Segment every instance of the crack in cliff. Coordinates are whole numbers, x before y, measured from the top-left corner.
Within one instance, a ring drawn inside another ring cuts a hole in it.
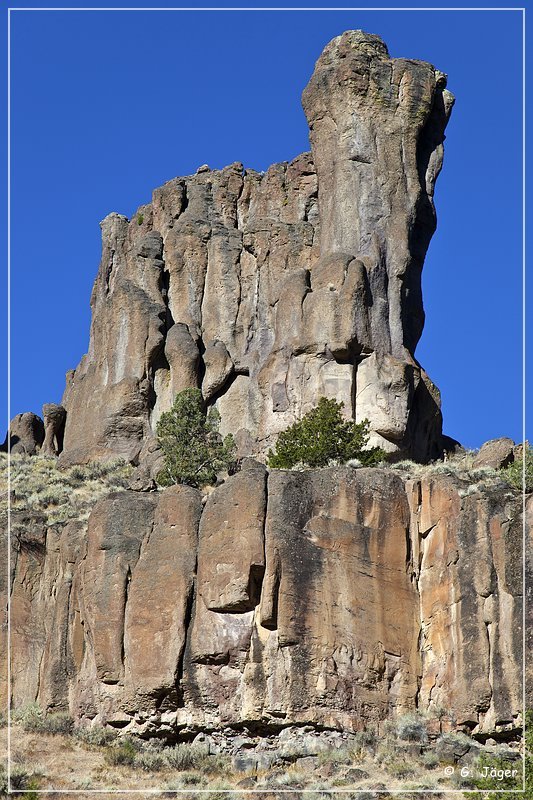
[[[106,298],[110,292],[112,287],[110,285],[110,280],[114,265],[114,261],[115,251],[116,250],[112,249],[110,255],[104,277],[105,288],[105,292]]]
[[[131,565],[128,564],[128,568],[126,574],[124,584],[124,604],[122,620],[121,652],[120,657],[123,671],[125,668],[125,649],[126,627],[125,622],[132,574]],[[119,679],[114,680],[108,679],[102,682],[108,684],[118,684]]]
[[[190,645],[190,637],[192,629],[193,613],[194,605],[196,600],[197,580],[198,550],[197,544],[195,566],[192,581],[186,601],[184,619],[184,626],[185,634],[181,651],[178,655],[178,659],[175,672],[174,679],[176,694],[176,708],[185,708],[183,679],[185,666],[185,655]]]
[[[183,190],[182,198],[181,199],[181,203],[182,203],[180,212],[176,218],[179,219],[185,212],[188,209],[189,205],[188,183],[185,179],[182,184]]]

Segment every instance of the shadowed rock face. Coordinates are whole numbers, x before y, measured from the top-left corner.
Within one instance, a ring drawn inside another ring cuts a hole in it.
[[[153,495],[126,491],[97,502],[86,525],[72,522],[64,528],[39,529],[36,520],[31,533],[13,540],[12,610],[13,696],[16,707],[36,700],[45,707],[69,709],[76,718],[129,727],[131,731],[175,738],[185,731],[245,724],[264,729],[303,723],[342,730],[378,729],[389,716],[412,709],[446,714],[468,729],[481,733],[516,729],[520,725],[522,608],[521,573],[521,501],[501,488],[467,492],[462,480],[442,474],[407,480],[391,470],[336,468],[304,472],[267,471],[257,462],[247,461],[244,469],[210,494],[204,507],[199,491],[178,485]]]
[[[440,395],[413,356],[424,322],[420,282],[423,261],[435,224],[433,189],[442,161],[444,130],[454,98],[445,88],[445,76],[427,63],[389,57],[386,47],[378,37],[351,30],[327,45],[302,96],[309,124],[312,151],[260,174],[237,163],[216,172],[204,167],[194,176],[177,178],[154,191],[152,201],[130,220],[113,213],[102,222],[102,259],[93,292],[90,347],[77,369],[69,374],[63,402],[67,415],[62,463],[67,464],[113,454],[144,463],[160,414],[169,408],[176,393],[189,386],[199,386],[208,404],[216,404],[221,414],[221,432],[235,434],[241,455],[263,455],[279,433],[313,407],[322,395],[344,402],[346,416],[371,420],[372,443],[425,460],[441,455]]]
[[[43,406],[43,412],[45,436],[42,448],[42,454],[56,456],[63,450],[63,438],[66,415],[65,409],[61,406],[53,403],[48,403]]]

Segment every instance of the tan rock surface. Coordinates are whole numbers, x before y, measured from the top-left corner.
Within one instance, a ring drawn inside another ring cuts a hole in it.
[[[219,407],[222,434],[233,433],[240,441],[240,454],[263,457],[277,435],[313,406],[322,395],[344,402],[346,416],[370,420],[374,442],[425,461],[442,453],[440,397],[413,357],[424,321],[420,271],[435,224],[433,189],[442,161],[444,131],[453,100],[443,74],[423,62],[391,58],[379,37],[352,30],[333,40],[323,52],[303,96],[313,151],[259,173],[235,163],[219,171],[204,165],[195,175],[174,179],[154,191],[152,201],[129,220],[113,213],[102,224],[102,258],[91,301],[93,315],[89,351],[68,378],[63,404],[68,411],[62,465],[116,454],[136,463],[143,459],[161,413],[169,409],[176,393],[189,386],[201,386],[206,401]]]
[[[405,480],[397,470],[338,468],[299,472],[271,471],[267,480],[264,467],[248,460],[244,469],[211,492],[203,508],[199,491],[178,485],[158,493],[121,492],[97,503],[88,522],[43,528],[35,517],[25,532],[14,537],[12,598],[13,700],[16,708],[34,701],[52,709],[68,708],[77,719],[105,722],[144,734],[176,736],[183,727],[202,729],[245,724],[271,730],[302,723],[348,731],[367,726],[379,729],[386,718],[413,709],[453,719],[473,732],[515,732],[521,725],[522,590],[521,501],[503,482],[477,486],[455,475],[434,472]]]
[[[127,492],[111,496],[97,503],[89,520],[87,546],[87,556],[82,566],[83,598],[83,620],[92,644],[97,677],[101,682],[114,685],[124,678],[124,615],[134,568],[138,561],[143,540],[152,530],[157,499],[154,495]]]
[[[175,486],[167,489],[162,493],[156,509],[152,531],[144,540],[138,560],[132,572],[124,618],[124,645],[125,685],[134,688],[137,696],[159,697],[176,691],[187,629],[187,612],[191,602],[196,562],[198,528],[201,512],[201,493],[191,487]]]
[[[452,709],[458,721],[473,729],[488,730],[515,724],[521,718],[522,698],[522,528],[517,499],[511,501],[503,489],[488,497],[481,492],[465,493],[453,478],[428,478],[413,482],[410,496],[413,515],[411,533],[418,531],[418,545],[415,544],[416,574],[420,599],[422,676],[420,699],[421,707]]]
[[[203,714],[215,726],[242,720],[304,722],[355,730],[361,721],[375,726],[386,716],[414,708],[434,714],[445,712],[473,731],[514,730],[521,724],[521,565],[519,503],[501,489],[492,493],[466,492],[465,483],[441,476],[405,484],[390,471],[341,469],[302,473],[273,472],[269,477],[265,532],[266,567],[260,602],[254,613],[210,613],[205,602],[192,630],[192,643],[201,638],[203,649],[186,654],[186,696],[189,708],[181,719],[199,724]]]

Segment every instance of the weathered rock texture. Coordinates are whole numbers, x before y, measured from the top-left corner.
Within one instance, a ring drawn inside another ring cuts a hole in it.
[[[439,394],[414,357],[424,320],[421,291],[421,267],[435,224],[433,190],[442,162],[444,131],[453,101],[443,74],[427,63],[389,57],[385,44],[378,37],[351,30],[327,45],[302,96],[309,124],[312,152],[273,166],[264,175],[235,164],[215,172],[203,166],[196,175],[173,180],[154,191],[152,200],[131,219],[112,213],[102,223],[102,258],[91,301],[93,311],[89,352],[68,376],[63,404],[67,411],[63,464],[114,455],[142,462],[152,447],[156,422],[178,391],[191,386],[201,387],[205,400],[220,409],[222,434],[235,434],[241,455],[263,455],[279,433],[313,407],[322,394],[344,402],[346,415],[371,420],[372,443],[425,460],[439,456],[442,450]]]
[[[520,726],[522,687],[521,501],[502,482],[480,492],[456,476],[431,474],[406,480],[393,470],[340,468],[301,472],[267,471],[260,463],[247,460],[244,469],[210,494],[204,507],[199,491],[178,485],[158,493],[122,492],[97,502],[86,526],[78,523],[44,529],[36,523],[29,534],[13,538],[12,609],[12,698],[16,707],[34,701],[52,709],[68,709],[79,720],[106,723],[140,733],[176,738],[198,730],[243,725],[265,731],[302,723],[346,731],[379,726],[392,715],[415,709],[454,717],[459,725],[478,733],[510,732]]]
[[[45,437],[45,431],[42,419],[37,415],[32,412],[26,412],[16,416],[11,420],[6,438],[1,448],[1,451],[21,454],[34,455],[39,452],[44,441]]]
[[[174,739],[227,725],[269,732],[305,724],[344,731],[380,726],[389,716],[416,709],[443,715],[479,735],[516,732],[522,723],[522,534],[520,498],[496,478],[484,488],[431,467],[408,479],[392,469],[331,468],[304,472],[270,471],[258,460],[243,458],[243,469],[207,495],[181,485],[158,492],[127,491],[110,495],[96,504],[88,521],[48,527],[30,508],[11,536],[11,573],[2,594],[11,593],[12,698],[15,708],[34,701],[49,709],[68,709],[82,725],[91,721]],[[259,174],[235,164],[215,173],[203,166],[195,176],[171,181],[130,221],[114,213],[102,221],[103,256],[92,298],[93,314],[89,352],[67,380],[63,464],[118,455],[154,471],[160,457],[154,437],[155,422],[180,390],[196,385],[221,414],[223,434],[234,432],[242,455],[263,453],[278,433],[327,395],[344,401],[346,414],[370,420],[375,444],[423,460],[439,455],[443,446],[438,394],[413,356],[424,323],[419,274],[435,222],[432,196],[441,163],[444,130],[452,102],[442,74],[426,63],[389,58],[382,40],[355,30],[328,44],[303,95],[313,152]],[[44,406],[46,434],[31,415],[23,415],[12,429],[26,451],[60,452],[65,414],[61,406]],[[513,443],[501,439],[480,452],[479,463],[500,466],[514,457]],[[141,474],[134,485],[139,489],[154,488]],[[3,618],[0,653],[5,653],[6,622]]]
[[[48,403],[43,406],[43,412],[45,435],[42,450],[43,454],[56,456],[63,450],[63,444],[64,430],[66,418],[66,411],[62,406],[52,403]]]

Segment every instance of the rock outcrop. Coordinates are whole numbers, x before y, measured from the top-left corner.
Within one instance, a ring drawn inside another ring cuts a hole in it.
[[[483,444],[476,456],[474,462],[475,466],[482,467],[489,467],[495,469],[499,469],[507,466],[517,460],[521,460],[522,456],[521,449],[522,445],[515,445],[514,441],[506,436],[500,438],[491,440]]]
[[[32,412],[26,412],[16,416],[11,420],[6,438],[1,448],[2,451],[22,454],[33,455],[39,452],[46,436],[42,419],[37,415]]]
[[[522,724],[522,503],[516,492],[490,469],[510,463],[519,453],[510,440],[494,440],[479,452],[476,476],[441,466],[358,469],[354,465],[306,471],[267,470],[262,460],[278,433],[311,409],[322,395],[342,401],[347,417],[370,420],[373,444],[424,463],[458,446],[442,435],[438,392],[414,356],[424,321],[420,283],[423,260],[436,223],[432,192],[442,163],[444,131],[453,101],[442,73],[427,63],[391,58],[380,38],[352,30],[333,40],[323,52],[303,96],[313,151],[260,174],[239,164],[169,181],[131,219],[112,213],[102,222],[103,254],[93,293],[90,347],[77,369],[69,374],[62,406],[44,406],[45,424],[31,413],[16,417],[10,431],[12,451],[58,455],[62,466],[118,456],[140,466],[128,491],[113,492],[95,504],[89,517],[51,524],[28,503],[11,527],[11,575],[0,575],[2,597],[11,596],[11,699],[15,708],[35,701],[48,710],[67,710],[80,725],[105,724],[139,734],[176,740],[227,727],[270,736],[286,728],[286,738],[328,728],[333,739],[367,728],[381,730],[386,719],[415,709],[432,715],[440,727],[505,738],[519,734]],[[221,414],[221,434],[234,433],[241,469],[209,492],[180,485],[152,492],[161,456],[154,433],[157,422],[180,390],[198,386],[207,404]],[[6,616],[0,628],[0,653],[6,659]],[[9,692],[0,682],[1,703]]]
[[[141,463],[153,444],[156,421],[182,388],[200,386],[207,404],[216,405],[221,415],[221,432],[235,434],[241,456],[262,456],[280,432],[313,407],[321,394],[343,402],[347,416],[371,421],[372,444],[424,461],[442,454],[440,395],[413,356],[424,322],[420,273],[435,223],[433,188],[442,163],[444,132],[453,101],[443,74],[427,63],[390,58],[385,45],[378,37],[351,30],[327,45],[302,96],[309,124],[312,151],[258,173],[237,163],[216,172],[201,166],[196,175],[175,179],[154,191],[151,204],[141,207],[131,220],[113,213],[102,222],[102,259],[92,296],[92,320],[89,352],[69,375],[63,401],[67,416],[62,464],[114,455]]]
[[[56,456],[63,450],[63,444],[64,430],[66,418],[66,411],[62,406],[52,403],[48,403],[43,406],[43,412],[45,436],[42,448],[42,453],[47,455]]]
[[[93,721],[171,739],[229,726],[269,731],[300,724],[346,731],[381,727],[386,718],[416,709],[446,717],[472,733],[508,736],[521,725],[522,681],[521,499],[501,481],[481,490],[459,477],[434,473],[405,479],[395,470],[342,467],[303,472],[267,471],[261,464],[248,459],[242,470],[210,493],[203,509],[201,492],[181,485],[156,493],[121,492],[96,503],[88,522],[51,527],[13,540],[12,611],[12,692],[16,707],[34,701],[53,709],[67,709],[82,725]]]

